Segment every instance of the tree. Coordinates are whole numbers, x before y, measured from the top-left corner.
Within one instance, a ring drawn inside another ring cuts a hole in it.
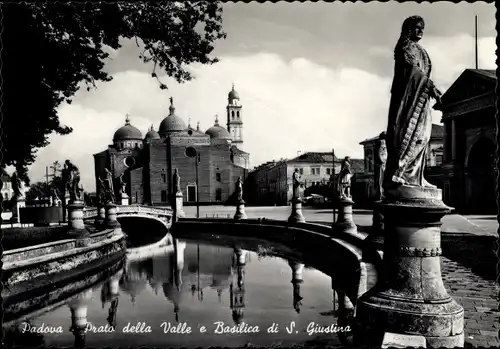
[[[216,57],[210,57],[215,41],[227,37],[222,30],[222,7],[219,2],[199,1],[195,2],[78,3],[70,2],[9,3],[1,5],[3,16],[2,48],[3,108],[2,137],[2,168],[13,165],[20,176],[29,186],[27,167],[35,161],[37,150],[48,145],[48,136],[52,133],[64,135],[71,133],[71,128],[60,124],[56,109],[64,102],[71,103],[71,99],[82,85],[89,90],[99,81],[107,82],[113,78],[102,70],[108,55],[105,50],[106,46],[116,49],[120,49],[119,38],[133,39],[142,50],[139,58],[144,62],[153,64],[151,76],[159,81],[159,88],[166,89],[166,85],[158,80],[157,69],[161,70],[181,83],[194,78],[186,68],[191,63],[213,64],[218,61]]]

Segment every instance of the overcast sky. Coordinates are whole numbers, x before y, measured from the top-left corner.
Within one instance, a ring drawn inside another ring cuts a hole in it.
[[[71,105],[64,104],[58,109],[61,122],[74,128],[72,135],[51,137],[49,146],[39,151],[37,160],[29,170],[32,182],[43,179],[46,167],[56,160],[71,159],[80,167],[84,186],[87,191],[95,191],[93,154],[106,149],[116,129],[123,125],[128,112],[131,116],[131,123],[145,134],[151,124],[157,129],[163,118],[168,115],[169,96],[173,96],[177,114],[187,122],[190,116],[194,127],[199,120],[204,131],[213,124],[216,113],[224,125],[227,96],[233,81],[241,99],[244,133],[244,149],[250,153],[252,167],[269,160],[296,156],[297,151],[330,151],[334,147],[338,156],[362,157],[362,147],[359,142],[380,133],[386,126],[393,67],[393,51],[405,17],[417,14],[423,17],[426,23],[425,33],[421,43],[430,55],[433,66],[433,78],[443,93],[465,68],[474,68],[474,14],[479,18],[479,68],[495,70],[495,8],[493,4],[473,3],[402,4],[398,3],[262,3],[224,3],[223,25],[228,38],[216,44],[215,54],[221,61],[213,66],[192,65],[196,78],[189,83],[179,84],[167,79],[169,89],[162,91],[150,76],[151,68],[140,61],[135,43],[125,41],[122,49],[112,53],[105,69],[113,75],[113,82],[98,85],[98,89],[88,92],[84,89],[78,92]],[[440,123],[440,113],[433,112],[434,122]]]

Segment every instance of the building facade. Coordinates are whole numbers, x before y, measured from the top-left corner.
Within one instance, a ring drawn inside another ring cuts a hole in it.
[[[463,213],[478,213],[493,214],[497,213],[496,200],[496,169],[494,164],[496,144],[495,131],[496,127],[495,120],[496,109],[495,104],[496,99],[495,88],[497,81],[495,70],[466,69],[443,95],[441,105],[436,105],[434,109],[441,110],[443,114],[442,121],[444,125],[443,163],[441,167],[429,173],[428,178],[443,189],[443,198],[446,203]]]
[[[292,159],[283,159],[266,163],[255,168],[251,175],[251,179],[256,183],[248,185],[256,190],[257,195],[254,199],[258,205],[286,205],[290,203],[292,198],[292,176],[295,170],[298,169],[303,184],[302,189],[304,190],[312,186],[330,183],[333,172],[334,165],[335,163],[335,175],[339,173],[341,168],[342,160],[335,157],[335,162],[331,152],[307,152]],[[352,168],[355,176],[359,174],[362,169],[359,165],[362,160],[352,159]]]
[[[105,178],[107,167],[113,175],[116,198],[120,197],[119,186],[121,175],[126,185],[126,191],[132,203],[159,205],[169,205],[174,189],[172,181],[174,170],[178,169],[181,180],[180,184],[185,204],[204,203],[224,203],[234,191],[237,178],[246,176],[250,156],[240,148],[243,144],[242,131],[243,127],[242,116],[242,107],[239,101],[239,97],[233,86],[228,96],[228,108],[227,123],[229,127],[233,121],[238,121],[238,132],[233,132],[235,138],[223,127],[219,125],[217,116],[214,125],[204,132],[199,129],[199,122],[195,130],[190,124],[186,125],[183,119],[176,114],[172,97],[168,116],[162,120],[157,131],[152,126],[143,139],[142,133],[131,124],[128,116],[125,124],[115,132],[112,145],[102,152],[94,155],[96,186],[100,190],[99,178]],[[237,106],[234,120],[232,118],[233,106]],[[198,181],[196,174],[198,168]]]
[[[378,151],[377,146],[379,140],[379,136],[377,136],[360,142],[364,149],[364,172],[357,177],[357,189],[359,193],[359,200],[367,203],[367,204],[374,201],[376,196],[375,177],[375,162],[376,152]],[[443,158],[444,126],[435,124],[433,123],[426,161],[427,161],[426,174],[433,173],[441,168]],[[435,184],[436,180],[431,175],[429,181]]]

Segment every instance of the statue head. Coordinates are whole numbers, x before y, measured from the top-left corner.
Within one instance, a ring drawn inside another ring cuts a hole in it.
[[[349,158],[351,157],[347,156],[344,158],[344,162],[345,162],[349,163],[351,159]]]
[[[403,21],[401,36],[411,41],[418,42],[423,36],[425,25],[423,18],[415,15],[416,16],[411,16],[405,19],[404,23]]]

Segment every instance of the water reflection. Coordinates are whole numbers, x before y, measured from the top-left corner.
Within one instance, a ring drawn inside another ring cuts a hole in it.
[[[120,345],[145,344],[159,346],[176,346],[186,340],[193,346],[206,346],[217,345],[241,346],[249,343],[267,346],[275,344],[288,345],[307,342],[313,345],[324,344],[338,344],[335,333],[308,335],[305,328],[311,321],[320,326],[348,324],[350,320],[341,309],[351,309],[344,294],[339,293],[339,311],[323,311],[332,308],[331,278],[307,266],[294,258],[280,258],[265,256],[251,262],[252,250],[245,249],[246,245],[220,246],[199,241],[184,241],[174,238],[171,246],[157,246],[129,256],[122,269],[97,286],[86,289],[66,301],[65,314],[57,307],[42,316],[36,315],[30,318],[36,322],[56,325],[65,319],[70,323],[71,344],[75,347],[110,345]],[[198,332],[187,338],[162,335],[160,323],[174,320],[179,323],[212,325],[214,321],[222,321],[227,326],[247,324],[260,326],[259,334],[218,336],[202,335]],[[152,334],[124,335],[122,329],[128,324],[136,324],[139,320],[153,326]],[[48,333],[41,335],[48,345],[68,345],[68,338],[65,332],[59,336]],[[275,322],[279,324],[280,332],[271,337],[265,330]],[[284,331],[291,321],[296,322],[297,333],[291,336]],[[167,314],[164,309],[164,298],[172,305]]]

